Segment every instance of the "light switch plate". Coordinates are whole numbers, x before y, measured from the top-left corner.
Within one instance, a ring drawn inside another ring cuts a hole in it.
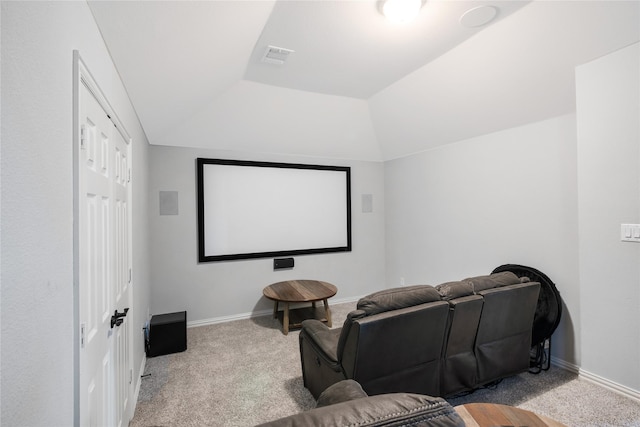
[[[636,242],[640,243],[640,224],[621,224],[621,232],[620,230],[621,241],[630,242]]]

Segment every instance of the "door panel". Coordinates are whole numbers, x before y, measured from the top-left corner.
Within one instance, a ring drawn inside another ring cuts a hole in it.
[[[128,206],[129,198],[128,165],[127,144],[122,137],[119,132],[114,132],[112,137],[114,149],[114,174],[113,181],[114,207],[114,249],[113,247],[115,276],[114,282],[115,304],[116,309],[121,312],[130,307],[129,300],[130,273],[129,256],[129,217]],[[114,329],[115,337],[114,341],[115,347],[112,354],[116,356],[116,369],[115,376],[117,380],[115,384],[115,426],[122,426],[128,424],[127,413],[129,401],[130,380],[129,376],[130,362],[129,334],[130,326],[125,316],[122,324]]]
[[[115,312],[122,312],[130,306],[129,215],[130,192],[128,161],[129,146],[94,96],[84,85],[80,84],[79,108],[81,133],[81,144],[78,161],[79,249],[79,269],[80,367],[80,426],[126,426],[129,420],[130,368],[130,325],[124,316],[118,324],[113,325],[112,318]]]

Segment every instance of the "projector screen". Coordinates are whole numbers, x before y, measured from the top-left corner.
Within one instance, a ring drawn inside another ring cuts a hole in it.
[[[300,164],[261,162],[197,158],[199,262],[219,261],[347,251],[351,250],[350,168],[346,167]]]

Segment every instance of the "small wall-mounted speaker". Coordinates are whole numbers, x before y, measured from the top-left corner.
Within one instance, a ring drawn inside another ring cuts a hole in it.
[[[160,215],[178,215],[178,191],[159,191],[159,211]]]
[[[274,259],[274,270],[283,269],[290,269],[294,267],[294,258],[281,258],[279,259]]]
[[[361,198],[362,204],[362,213],[372,213],[373,211],[373,198],[372,194],[362,194],[362,200]]]

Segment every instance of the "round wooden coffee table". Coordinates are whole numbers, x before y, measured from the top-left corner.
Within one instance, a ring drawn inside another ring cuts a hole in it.
[[[286,336],[290,329],[300,327],[303,320],[313,318],[327,323],[330,328],[332,326],[330,309],[327,300],[337,293],[337,287],[329,283],[316,280],[291,280],[274,283],[264,288],[263,293],[265,297],[274,301],[274,318],[280,317],[283,327],[283,332]],[[293,309],[289,309],[290,303],[305,303],[310,301],[313,306]],[[278,306],[280,302],[284,303],[284,309],[281,315],[278,310]],[[324,309],[316,306],[316,301],[323,301],[324,305]]]
[[[566,427],[564,424],[538,414],[522,409],[506,405],[485,403],[471,403],[457,406],[454,409],[460,416],[468,427],[518,426],[537,427]]]

